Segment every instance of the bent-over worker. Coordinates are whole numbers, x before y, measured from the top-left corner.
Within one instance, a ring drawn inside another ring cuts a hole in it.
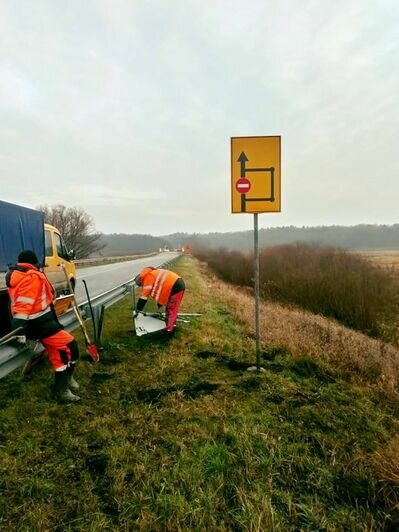
[[[49,359],[54,369],[55,375],[55,394],[57,399],[63,402],[75,402],[80,400],[79,396],[75,395],[79,387],[73,375],[79,356],[78,346],[74,337],[64,330],[56,315],[53,304],[55,298],[53,288],[44,273],[39,270],[37,256],[32,250],[24,250],[19,254],[17,264],[10,268],[6,276],[6,281],[11,304],[12,322],[12,329],[22,328],[23,342],[27,338],[33,340],[39,340],[47,351]]]
[[[165,331],[173,336],[179,308],[183,298],[185,290],[185,284],[183,278],[171,271],[163,269],[150,267],[146,267],[136,276],[135,281],[137,285],[142,287],[142,291],[136,305],[135,315],[142,311],[150,296],[155,300],[159,307],[166,306],[166,324]]]

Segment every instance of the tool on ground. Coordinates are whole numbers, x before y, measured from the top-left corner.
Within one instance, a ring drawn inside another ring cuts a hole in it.
[[[25,336],[20,334],[17,334],[23,331],[23,327],[19,327],[14,330],[0,338],[0,345],[2,345],[9,342],[9,341],[23,339],[21,338],[25,338]]]
[[[73,294],[72,305],[75,314],[81,329],[84,336],[87,349],[89,355],[93,362],[99,362],[99,355],[97,346],[91,342],[89,337],[82,317],[80,311],[79,307],[76,300],[76,296],[74,294],[66,269],[62,266],[70,293]]]
[[[190,323],[190,320],[186,319],[188,317],[197,317],[202,315],[199,313],[178,313],[177,315],[177,319],[176,321],[183,323]],[[166,313],[164,312],[143,312],[142,314],[145,316],[152,317],[165,321],[166,321]]]
[[[197,317],[203,315],[200,313],[178,313],[177,316],[180,317]],[[165,317],[167,313],[163,312],[142,312],[142,314],[149,316],[160,316]]]
[[[165,329],[166,313],[164,312],[139,312],[135,318],[134,325],[135,331],[137,336],[142,336],[151,333],[157,332]],[[178,323],[190,323],[190,320],[186,319],[187,316],[193,317],[200,316],[202,314],[194,313],[179,313],[177,319]]]
[[[84,286],[88,303],[91,317],[93,326],[93,332],[95,340],[97,340],[97,331],[96,324],[94,316],[93,308],[92,307],[91,300],[86,281],[83,279],[82,281]]]

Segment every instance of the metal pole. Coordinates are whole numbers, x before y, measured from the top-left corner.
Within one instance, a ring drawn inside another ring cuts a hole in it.
[[[255,314],[256,336],[256,366],[258,371],[260,371],[260,331],[259,308],[259,253],[258,230],[258,213],[254,213],[254,242],[255,264]]]
[[[98,345],[101,345],[102,337],[102,333],[103,325],[105,310],[105,306],[104,304],[100,306],[99,312],[98,325],[97,327]]]
[[[132,313],[132,323],[133,331],[136,330],[136,326],[135,321],[134,314],[136,307],[136,285],[134,282],[131,288],[132,288],[132,306],[133,304]]]

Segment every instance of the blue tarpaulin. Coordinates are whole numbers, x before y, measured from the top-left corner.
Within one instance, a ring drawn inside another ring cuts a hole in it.
[[[44,214],[38,211],[9,203],[0,200],[0,271],[6,271],[9,266],[16,263],[19,253],[23,250],[33,250],[36,254],[39,260],[39,265],[44,265],[45,250],[44,235]]]

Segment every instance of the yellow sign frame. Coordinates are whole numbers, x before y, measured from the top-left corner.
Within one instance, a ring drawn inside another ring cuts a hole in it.
[[[233,214],[251,213],[281,212],[281,136],[252,136],[250,137],[231,137],[231,206]],[[250,189],[247,193],[240,193],[236,188],[238,180],[249,181]]]

